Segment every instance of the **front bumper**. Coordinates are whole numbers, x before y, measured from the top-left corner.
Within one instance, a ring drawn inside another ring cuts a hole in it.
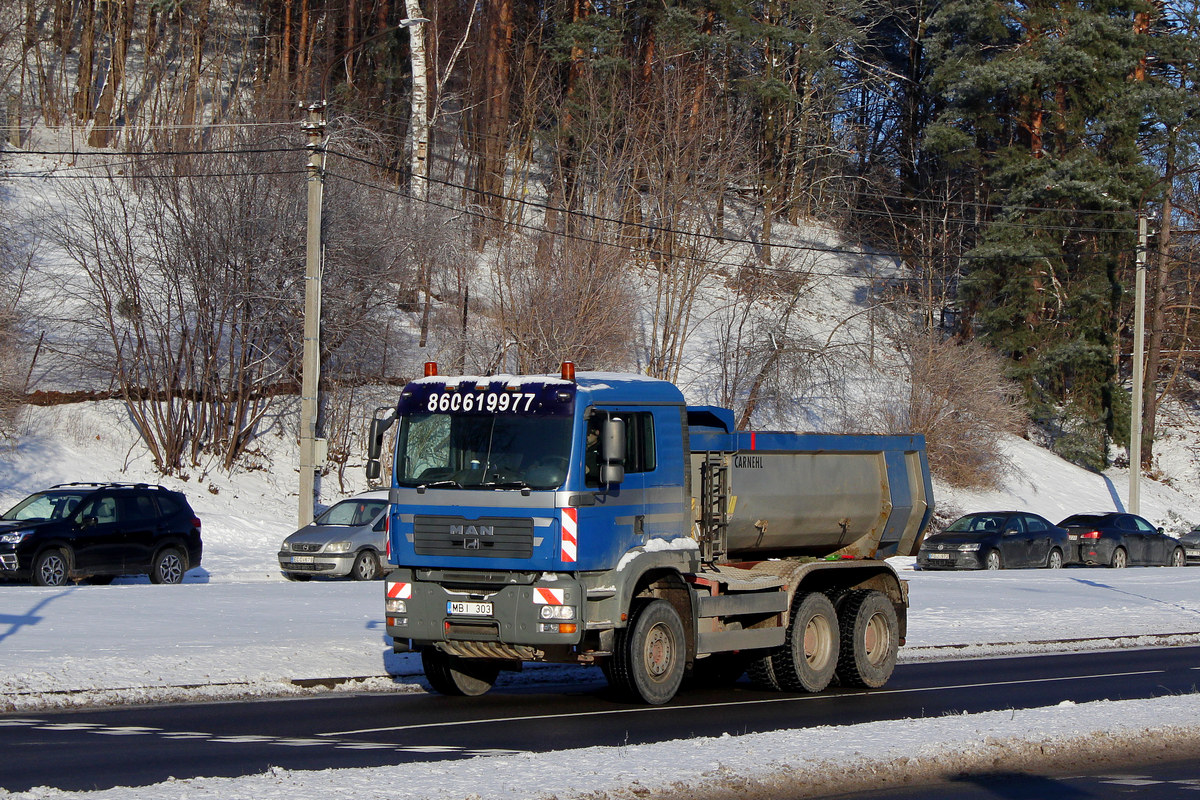
[[[585,627],[583,586],[573,577],[565,574],[449,571],[402,568],[390,572],[385,582],[386,633],[394,639],[397,651],[416,650],[431,644],[453,655],[528,661],[547,660],[547,651],[561,652],[581,642]],[[564,616],[566,608],[574,609],[570,616]]]
[[[333,554],[306,554],[281,551],[277,554],[281,571],[300,574],[342,577],[349,575],[353,566],[357,553]]]
[[[983,569],[985,565],[980,556],[982,551],[942,551],[938,552],[919,552],[916,562],[919,569],[924,570],[953,569]]]

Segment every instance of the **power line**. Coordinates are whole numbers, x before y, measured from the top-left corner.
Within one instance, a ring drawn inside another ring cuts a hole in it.
[[[724,244],[736,244],[804,252],[863,257],[876,257],[906,260],[917,258],[917,254],[872,250],[866,251],[862,250],[775,242],[766,243],[752,240],[695,231],[682,231],[664,225],[622,220],[579,210],[553,206],[545,203],[479,190],[449,181],[432,178],[428,178],[428,182],[459,190],[468,191],[507,202],[584,219],[626,227],[635,227],[651,233],[677,234],[689,237],[706,239]],[[327,152],[392,173],[401,173],[399,168],[330,148]],[[986,261],[991,256],[973,256],[962,254],[954,257],[958,261]],[[1053,258],[1060,254],[1031,254],[1032,258]],[[1123,254],[1125,250],[1097,252],[1106,255]],[[543,233],[555,234],[557,232],[542,228],[530,228]],[[491,222],[505,223],[503,220],[486,217]],[[1107,232],[1125,232],[1124,228]],[[507,223],[523,227],[530,227],[517,223]],[[593,239],[586,239],[593,242],[604,243]],[[1071,227],[1065,230],[1079,230]]]
[[[415,197],[397,188],[376,184],[328,170],[326,175],[371,189],[396,194],[415,202],[460,213],[482,221],[508,226],[538,234],[545,234],[590,244],[597,244],[612,247],[622,247],[622,244],[564,231],[556,231],[526,223],[502,219],[472,208],[444,203],[435,200]],[[739,269],[751,267],[757,271],[768,272],[797,277],[864,278],[883,283],[922,283],[929,279],[920,276],[868,275],[853,275],[842,272],[826,272],[802,269],[789,269],[762,264],[750,264],[745,261],[732,261],[689,255],[684,257],[687,261],[728,269]],[[899,259],[904,257],[897,253],[853,251],[835,248],[824,249],[811,246],[790,245],[785,243],[771,243],[771,249],[792,249],[836,255],[875,256]],[[639,247],[637,251],[655,256],[678,258],[679,253],[671,253],[653,248]],[[744,239],[727,238],[721,241],[730,245],[741,244],[759,248],[762,243]],[[657,227],[657,231],[678,233],[684,236],[706,236],[701,234]],[[973,257],[964,255],[957,257],[956,261],[988,260],[990,256]],[[1100,252],[1095,255],[1120,255],[1126,250]],[[1059,255],[1031,254],[1027,258],[1050,258]]]

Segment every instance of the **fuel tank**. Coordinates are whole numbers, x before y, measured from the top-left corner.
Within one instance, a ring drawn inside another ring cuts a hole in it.
[[[689,434],[694,517],[703,536],[703,508],[725,511],[720,523],[728,560],[759,560],[775,556],[852,557],[858,558],[915,555],[933,512],[932,489],[923,436],[917,435],[876,435],[730,431],[733,416],[718,408],[689,409]]]

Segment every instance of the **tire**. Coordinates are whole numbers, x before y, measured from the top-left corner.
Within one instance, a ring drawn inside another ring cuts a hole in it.
[[[824,593],[810,591],[795,598],[783,648],[774,652],[770,657],[775,677],[782,688],[789,691],[820,692],[829,686],[838,665],[840,644],[840,634],[836,612],[832,603]]]
[[[150,581],[154,584],[178,584],[182,582],[183,576],[187,569],[186,557],[177,547],[166,547],[157,553],[151,565],[149,573]]]
[[[683,680],[687,657],[683,624],[674,607],[664,599],[653,599],[638,607],[628,627],[618,633],[609,675],[613,688],[629,699],[653,705],[665,704],[675,696]]]
[[[752,684],[757,688],[768,691],[779,691],[783,688],[778,678],[771,655],[764,655],[751,661],[747,669],[747,674]]]
[[[357,581],[369,581],[379,579],[383,574],[377,557],[372,550],[363,550],[358,554],[350,571],[350,577]]]
[[[449,655],[433,647],[424,647],[421,652],[421,660],[425,675],[431,686],[438,693],[449,696],[480,696],[486,693],[492,688],[499,673],[499,666],[492,662],[481,660],[465,659]]]
[[[1114,550],[1111,558],[1110,565],[1111,568],[1118,569],[1126,568],[1128,565],[1128,554],[1124,548],[1119,547]]]
[[[1175,548],[1172,553],[1167,566],[1178,567],[1186,566],[1186,554],[1183,548]]]
[[[847,594],[838,611],[841,638],[837,674],[840,685],[879,688],[887,682],[895,667],[899,642],[898,618],[891,602],[883,593],[875,590],[855,590]]]
[[[1062,551],[1057,548],[1052,548],[1047,559],[1047,568],[1052,569],[1062,569],[1064,562]]]
[[[1004,568],[1000,552],[994,549],[989,551],[985,557],[985,569],[990,570],[1000,570]]]
[[[69,555],[66,550],[56,549],[49,549],[39,554],[34,560],[31,578],[33,585],[54,587],[67,585],[69,577]]]

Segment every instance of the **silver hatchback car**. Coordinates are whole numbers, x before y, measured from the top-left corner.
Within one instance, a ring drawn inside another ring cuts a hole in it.
[[[332,577],[349,577],[355,580],[373,580],[385,575],[388,496],[387,491],[372,491],[337,503],[320,515],[310,524],[290,535],[283,541],[278,556],[282,574],[286,579],[301,581],[317,576]]]

